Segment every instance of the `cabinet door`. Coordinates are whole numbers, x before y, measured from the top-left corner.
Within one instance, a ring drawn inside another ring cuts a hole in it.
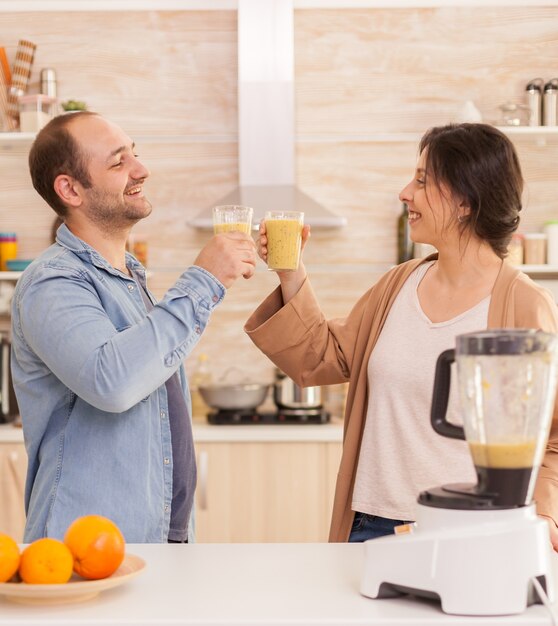
[[[17,542],[22,542],[25,523],[24,498],[24,491],[27,466],[27,455],[23,443],[0,443],[0,532],[10,534]]]
[[[326,541],[329,527],[330,503],[328,468],[328,451],[326,443],[290,443],[198,443],[198,485],[196,499],[196,536],[198,542],[311,542]]]

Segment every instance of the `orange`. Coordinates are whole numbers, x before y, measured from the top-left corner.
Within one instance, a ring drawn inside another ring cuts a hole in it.
[[[66,583],[72,575],[73,565],[73,558],[69,549],[61,541],[51,538],[43,538],[33,542],[23,550],[19,567],[19,573],[23,582],[31,584],[57,584]]]
[[[9,581],[17,571],[20,563],[20,550],[15,540],[8,535],[0,533],[0,584]]]
[[[108,518],[98,515],[88,515],[75,519],[67,530],[63,541],[68,546],[74,557],[74,571],[85,579],[95,579],[106,578],[116,571],[124,559],[125,549],[125,540],[118,526]]]

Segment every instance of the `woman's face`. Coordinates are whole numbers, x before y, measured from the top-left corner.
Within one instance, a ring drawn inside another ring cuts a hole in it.
[[[407,204],[408,208],[411,238],[414,242],[427,243],[433,245],[439,250],[441,245],[448,244],[455,245],[455,237],[459,237],[457,214],[458,207],[449,190],[445,188],[436,186],[432,176],[426,172],[426,149],[419,157],[413,179],[406,185],[399,195],[399,199]]]

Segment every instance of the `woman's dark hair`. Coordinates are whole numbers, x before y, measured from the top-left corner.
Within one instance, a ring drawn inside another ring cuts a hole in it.
[[[33,185],[36,190],[47,203],[63,218],[67,212],[67,208],[54,189],[54,182],[57,176],[64,174],[71,176],[86,188],[91,188],[91,183],[88,173],[86,157],[79,145],[68,130],[68,126],[79,117],[97,115],[89,110],[70,114],[60,115],[54,118],[40,130],[30,150],[29,157],[29,168]]]
[[[500,258],[504,258],[512,235],[519,225],[519,213],[522,208],[523,179],[518,157],[512,142],[500,131],[493,126],[477,123],[462,123],[431,128],[422,138],[419,148],[421,154],[426,150],[425,168],[427,177],[431,177],[438,188],[445,186],[451,194],[470,207],[470,213],[460,221],[462,235],[468,231],[488,243]]]

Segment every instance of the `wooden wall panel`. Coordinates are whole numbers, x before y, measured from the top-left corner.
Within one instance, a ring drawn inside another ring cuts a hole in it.
[[[334,212],[349,219],[346,229],[315,231],[305,254],[314,287],[327,316],[344,316],[357,299],[396,258],[396,222],[400,209],[398,193],[413,174],[419,137],[428,127],[457,119],[463,103],[472,98],[487,121],[497,121],[497,106],[506,100],[522,101],[526,81],[539,75],[548,79],[558,74],[558,7],[448,7],[444,8],[352,9],[298,9],[295,13],[296,173],[299,186]],[[141,157],[152,173],[145,190],[153,204],[153,214],[134,229],[149,235],[150,286],[159,298],[193,260],[210,235],[190,228],[187,222],[200,210],[214,203],[237,184],[236,15],[234,11],[0,13],[0,42],[13,60],[18,39],[24,37],[38,43],[31,88],[36,92],[41,67],[57,68],[60,98],[79,98],[123,127],[136,142]],[[242,327],[248,315],[277,282],[261,263],[253,281],[239,281],[226,295],[194,353],[208,352],[218,377],[231,363],[241,361],[248,374],[263,380],[272,377],[272,367],[244,335]],[[31,188],[24,145],[9,150],[0,146],[0,230],[17,230],[21,257],[34,257],[48,244],[53,214]],[[558,139],[554,138],[545,147],[530,139],[516,140],[527,183],[522,229],[538,231],[546,220],[558,217],[557,186]],[[413,132],[408,141],[374,141],[374,135],[389,133]]]

